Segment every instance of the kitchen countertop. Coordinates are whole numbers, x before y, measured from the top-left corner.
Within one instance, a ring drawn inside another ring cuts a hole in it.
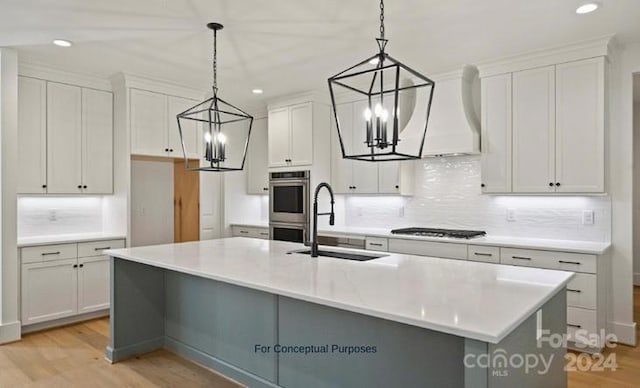
[[[321,226],[318,233],[324,236],[364,236],[416,240],[452,243],[459,243],[473,245],[498,246],[502,247],[531,249],[554,250],[566,252],[601,255],[607,252],[611,244],[607,242],[596,242],[569,240],[541,239],[517,237],[505,236],[488,236],[469,239],[465,239],[419,236],[392,234],[389,229],[334,226]],[[269,227],[267,223],[258,222],[254,223],[232,223],[231,226],[252,227],[257,227],[264,228]]]
[[[119,234],[97,233],[85,234],[66,234],[42,236],[26,237],[18,238],[17,245],[19,248],[23,247],[56,244],[80,242],[126,239],[126,236]]]
[[[315,259],[298,253],[288,254],[292,250],[303,248],[302,244],[236,237],[223,239],[112,250],[104,253],[123,259],[310,302],[486,342],[498,343],[556,294],[562,292],[574,273],[569,272],[398,254],[393,254],[365,262],[320,257]]]

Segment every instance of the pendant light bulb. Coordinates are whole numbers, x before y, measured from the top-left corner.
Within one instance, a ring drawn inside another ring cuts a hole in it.
[[[387,122],[389,114],[387,110],[386,109],[382,109],[382,111],[380,115],[382,122]]]
[[[205,142],[207,143],[211,143],[212,139],[211,133],[210,132],[206,132],[204,135]]]
[[[377,103],[374,108],[374,112],[376,117],[381,117],[383,110],[382,105],[379,103]]]
[[[364,117],[366,121],[370,121],[372,117],[372,113],[371,109],[367,107],[364,111]]]
[[[223,133],[219,133],[217,137],[218,142],[221,144],[225,144],[226,142],[226,137]]]

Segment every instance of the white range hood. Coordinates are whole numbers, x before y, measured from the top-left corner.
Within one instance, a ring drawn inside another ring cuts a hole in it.
[[[432,77],[435,82],[434,94],[423,153],[424,157],[476,154],[480,153],[480,82],[477,68],[467,65],[460,70]]]

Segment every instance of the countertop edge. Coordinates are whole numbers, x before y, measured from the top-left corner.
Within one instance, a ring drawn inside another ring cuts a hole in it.
[[[55,245],[71,243],[78,243],[95,241],[116,240],[126,240],[126,236],[119,234],[110,235],[88,235],[83,237],[82,235],[65,237],[59,236],[48,236],[40,238],[40,237],[33,238],[29,237],[22,239],[18,239],[17,243],[17,247],[20,248],[47,245]]]

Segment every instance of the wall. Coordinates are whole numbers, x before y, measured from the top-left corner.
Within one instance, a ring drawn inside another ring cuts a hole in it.
[[[223,234],[227,236],[231,235],[229,224],[234,223],[248,223],[252,224],[259,223],[268,223],[269,214],[268,199],[268,195],[251,195],[247,194],[247,181],[246,170],[241,171],[224,173],[224,226],[225,230]]]
[[[633,118],[633,237],[633,249],[634,261],[633,265],[634,273],[634,285],[640,286],[640,98],[635,96],[640,96],[640,74],[634,75],[634,95]]]
[[[480,189],[480,156],[455,157],[423,159],[415,162],[415,192],[413,197],[379,196],[361,197],[345,196],[345,225],[352,226],[389,228],[420,226],[483,230],[492,235],[540,238],[597,241],[609,241],[610,231],[611,201],[609,196],[506,196],[482,195]],[[595,223],[591,225],[582,225],[582,210],[594,210]],[[506,220],[507,209],[515,209],[516,221],[510,222]]]
[[[103,196],[49,197],[36,197],[20,196],[18,200],[18,217],[17,228],[19,237],[26,237],[68,234],[99,233],[103,232]]]
[[[138,246],[170,243],[174,242],[174,215],[173,172],[174,164],[172,160],[166,161],[151,161],[131,160],[131,167],[131,246]]]

